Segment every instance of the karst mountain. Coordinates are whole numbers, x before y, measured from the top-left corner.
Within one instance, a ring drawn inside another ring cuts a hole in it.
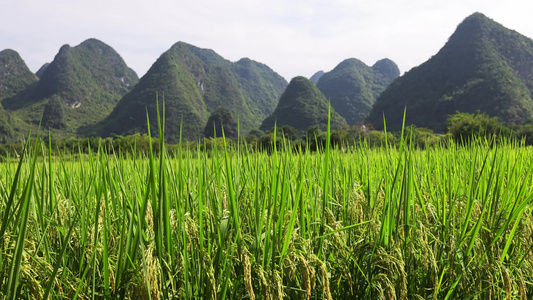
[[[498,119],[507,125],[524,123],[533,116],[533,40],[503,26],[480,13],[474,13],[462,22],[439,52],[427,61],[393,81],[377,100],[367,119],[371,123],[378,129],[383,128],[383,116],[385,116],[387,129],[397,130],[401,129],[404,109],[406,106],[406,125],[413,124],[419,127],[425,127],[440,132],[444,131],[447,117],[457,112],[474,113],[478,111]]]

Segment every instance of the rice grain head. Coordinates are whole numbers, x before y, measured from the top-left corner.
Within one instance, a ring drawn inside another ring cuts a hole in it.
[[[260,264],[253,264],[253,267],[258,277],[262,292],[263,298],[263,299],[267,300],[271,300],[272,298],[271,287],[266,278],[266,274],[264,270]]]
[[[39,281],[36,279],[37,275],[32,270],[30,265],[26,262],[21,266],[20,271],[20,283],[26,286],[32,296],[32,299],[39,300],[43,299],[42,298],[42,291],[43,289]]]
[[[247,253],[243,251],[243,265],[244,271],[245,285],[251,300],[255,300],[255,295],[253,289],[252,282],[251,269],[251,265],[249,257]]]

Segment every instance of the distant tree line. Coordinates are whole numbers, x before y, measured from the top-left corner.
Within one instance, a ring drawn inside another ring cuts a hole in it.
[[[486,139],[493,142],[505,139],[520,141],[524,145],[533,145],[533,118],[523,125],[504,126],[498,119],[479,112],[472,114],[459,112],[448,117],[444,134],[438,134],[429,129],[411,125],[404,127],[403,134],[404,141],[409,145],[419,149],[423,149],[437,145],[444,145],[452,140],[457,144],[467,145],[474,139]],[[277,149],[309,151],[319,151],[326,146],[327,138],[327,133],[317,125],[308,128],[306,132],[302,132],[290,126],[286,125],[264,131],[257,129],[252,130],[246,135],[238,137],[235,123],[226,119],[224,123],[229,124],[228,134],[224,134],[227,144],[233,145],[239,143],[248,148],[255,151],[272,151],[275,143]],[[52,154],[69,154],[74,155],[100,151],[110,154],[131,155],[149,155],[150,139],[146,134],[137,134],[103,138],[99,137],[83,138],[53,139],[49,142],[45,137],[45,145],[52,149]],[[386,143],[391,146],[398,146],[402,136],[402,131],[389,132],[377,131],[369,124],[347,125],[331,131],[330,140],[331,147],[344,148],[358,147],[362,145],[370,147],[381,147]],[[184,141],[180,144],[165,144],[166,150],[171,154],[175,154],[179,148],[187,148],[191,150],[208,151],[215,148],[223,149],[224,145],[222,132],[226,130],[223,126],[224,122],[215,123],[210,132],[206,125],[206,131],[214,135],[197,141]],[[0,145],[0,158],[16,158],[23,152],[23,145],[19,143]],[[152,150],[157,156],[159,152],[159,139],[153,137],[151,140]]]
[[[405,126],[403,130],[403,139],[407,145],[411,145],[419,149],[423,149],[437,145],[445,145],[452,140],[457,144],[466,145],[471,143],[473,139],[486,139],[492,142],[504,139],[512,139],[522,141],[524,145],[533,145],[533,118],[525,125],[504,126],[496,117],[490,117],[483,113],[477,112],[473,114],[459,112],[448,117],[443,133],[436,133],[432,130],[414,125]],[[387,132],[375,130],[371,124],[350,125],[344,126],[332,131],[330,135],[330,142],[332,146],[349,148],[361,145],[372,147],[381,147],[386,143],[391,146],[398,146],[402,138],[402,131]],[[310,127],[307,132],[302,134],[292,127],[285,125],[278,129],[276,139],[291,141],[292,147],[300,147],[314,151],[318,150],[325,146],[327,137],[326,133],[320,130],[319,126]],[[273,129],[265,132],[252,131],[246,138],[248,144],[255,145],[257,149],[269,149],[273,142]],[[284,145],[279,140],[278,146]]]

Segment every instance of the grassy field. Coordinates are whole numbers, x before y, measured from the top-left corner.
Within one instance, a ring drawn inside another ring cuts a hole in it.
[[[464,147],[452,143],[421,151],[406,146],[370,148],[363,143],[350,151],[326,147],[322,153],[274,151],[270,154],[250,151],[245,145],[209,151],[185,150],[170,155],[126,157],[99,152],[82,155],[80,159],[48,155],[48,145],[34,140],[20,157],[0,164],[0,299],[394,299],[527,299],[533,296],[533,222],[531,201],[533,197],[533,149],[509,141],[496,144],[480,141]]]

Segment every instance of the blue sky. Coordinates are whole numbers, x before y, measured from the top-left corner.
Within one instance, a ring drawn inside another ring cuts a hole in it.
[[[246,57],[266,64],[288,80],[299,75],[309,77],[319,70],[329,71],[344,59],[357,58],[370,65],[383,58],[389,58],[397,63],[402,73],[426,61],[442,47],[460,22],[469,15],[477,11],[509,28],[533,38],[533,0],[484,1],[452,0],[444,1],[422,0],[384,0],[366,1],[330,0],[326,1],[310,0],[237,0],[221,1],[203,0],[185,1],[157,0],[151,1],[122,0],[0,0],[0,50],[9,48],[18,52],[34,73],[43,63],[52,61],[62,44],[74,46],[89,38],[96,38],[112,46],[141,77],[160,55],[179,40],[203,48],[212,49],[225,58],[234,61]]]

